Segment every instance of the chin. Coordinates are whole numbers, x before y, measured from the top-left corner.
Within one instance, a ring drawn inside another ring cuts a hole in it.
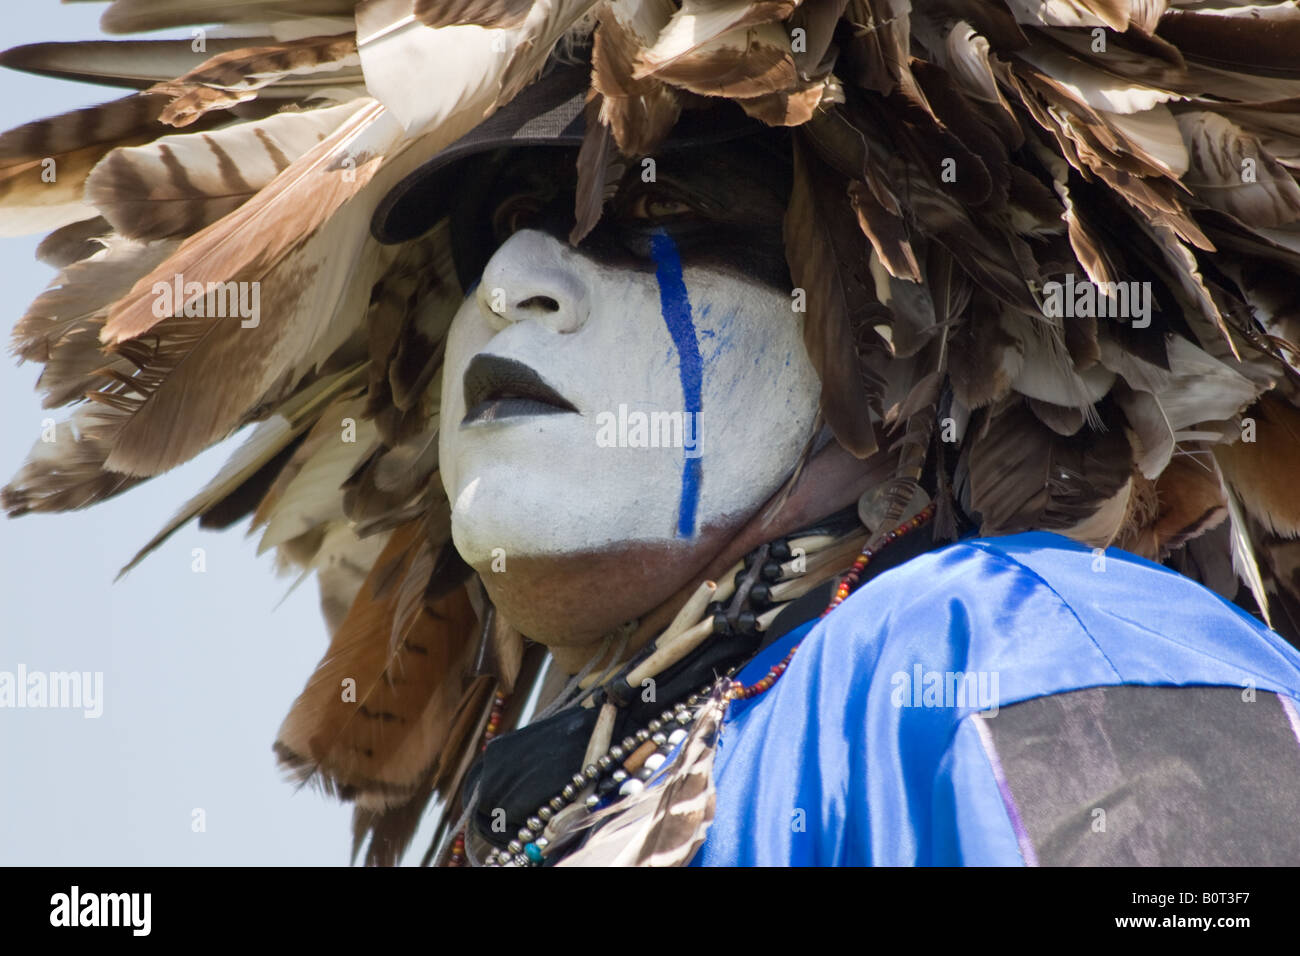
[[[553,467],[543,488],[536,479],[542,462],[513,462],[521,467],[495,467],[479,470],[452,501],[452,531],[454,544],[464,560],[481,573],[504,560],[509,569],[513,559],[568,556],[645,546],[663,546],[688,551],[693,543],[673,536],[677,500],[664,495],[664,484],[645,484],[645,473],[641,471],[639,484],[625,495],[613,496],[606,477],[555,474]]]
[[[730,526],[708,527],[693,541],[621,541],[616,545],[597,550],[535,555],[510,553],[503,571],[493,569],[491,556],[484,561],[471,560],[467,553],[474,545],[462,545],[462,536],[472,536],[453,521],[453,538],[463,557],[478,571],[490,598],[506,619],[526,637],[551,647],[587,646],[658,607],[701,573],[711,558],[737,529]]]

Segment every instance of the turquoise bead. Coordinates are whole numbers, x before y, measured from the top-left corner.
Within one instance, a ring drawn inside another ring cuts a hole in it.
[[[535,864],[540,864],[544,858],[541,850],[536,844],[530,842],[524,846],[524,851],[529,860]]]

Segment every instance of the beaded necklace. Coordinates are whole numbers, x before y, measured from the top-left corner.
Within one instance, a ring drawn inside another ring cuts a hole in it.
[[[601,810],[623,798],[642,791],[688,733],[701,707],[710,699],[712,683],[663,712],[636,733],[626,737],[571,777],[560,793],[535,811],[505,849],[492,848],[483,864],[489,866],[540,866],[563,847],[555,847],[552,839],[557,831],[573,837],[573,817]],[[847,573],[839,580],[831,600],[818,618],[826,618],[859,584],[863,571],[884,548],[928,523],[936,511],[932,502],[916,515],[883,536],[874,549],[864,545]],[[748,687],[732,681],[726,693],[730,700],[750,700],[768,691],[786,671],[800,645],[796,644],[765,676]],[[480,751],[496,736],[506,697],[498,691]],[[466,862],[465,831],[455,837],[446,866],[463,866]],[[582,805],[575,802],[582,793],[588,794]],[[727,681],[738,668],[732,668],[722,679]],[[767,556],[766,545],[761,556]]]
[[[873,550],[865,546],[855,560],[851,569],[839,583],[829,604],[820,614],[819,619],[824,618],[843,602],[858,585],[861,574],[877,553],[889,544],[921,527],[932,518],[935,512],[933,501],[911,519],[885,535],[877,549]],[[730,699],[751,699],[769,690],[787,669],[800,644],[796,643],[790,650],[784,659],[772,667],[764,677],[748,687],[735,683],[729,692]]]

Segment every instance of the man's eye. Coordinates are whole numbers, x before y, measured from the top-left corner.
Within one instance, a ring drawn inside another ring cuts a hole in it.
[[[508,237],[525,226],[532,219],[540,212],[541,204],[534,196],[516,196],[499,205],[493,216],[493,229],[497,236]]]
[[[659,219],[690,214],[696,211],[689,203],[661,196],[643,194],[634,198],[627,211],[629,218],[640,219]]]

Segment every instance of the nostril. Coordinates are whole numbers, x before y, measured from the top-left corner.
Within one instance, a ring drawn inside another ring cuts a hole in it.
[[[549,312],[558,312],[560,308],[559,304],[553,297],[538,295],[527,298],[518,303],[517,308],[521,310],[536,309]]]

